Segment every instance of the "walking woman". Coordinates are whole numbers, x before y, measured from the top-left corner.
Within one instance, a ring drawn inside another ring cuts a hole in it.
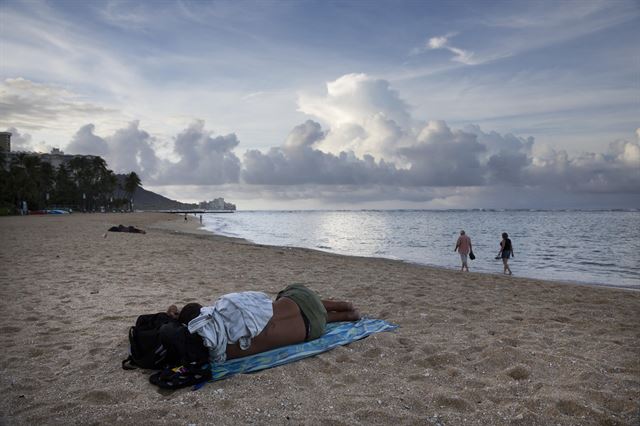
[[[513,248],[511,240],[508,237],[508,235],[505,231],[502,235],[502,239],[500,243],[500,251],[497,258],[501,258],[503,263],[504,269],[504,274],[512,275],[512,272],[508,264],[508,261],[510,257],[514,256]]]

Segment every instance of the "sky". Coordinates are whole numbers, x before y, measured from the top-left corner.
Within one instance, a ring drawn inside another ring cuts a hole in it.
[[[138,172],[145,188],[180,201],[195,202],[221,197],[243,209],[528,208],[640,208],[640,4],[639,0],[521,1],[187,1],[0,0],[0,130],[12,132],[12,150],[48,152],[55,146],[66,153],[102,155],[116,173]]]

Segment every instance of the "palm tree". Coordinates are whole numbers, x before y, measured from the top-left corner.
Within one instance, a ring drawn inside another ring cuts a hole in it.
[[[139,177],[133,170],[130,174],[126,175],[123,188],[127,196],[130,201],[130,210],[133,211],[133,198],[134,194],[139,186],[142,186],[141,181]]]
[[[112,170],[108,170],[104,177],[102,186],[105,199],[109,198],[108,208],[113,208],[113,202],[115,190],[118,188],[118,180],[116,174]]]
[[[81,156],[76,156],[69,161],[68,165],[77,189],[76,195],[78,203],[85,211],[92,206],[87,204],[87,199],[90,205],[91,204],[92,196],[92,184],[94,179],[91,162],[87,157]]]
[[[11,188],[11,176],[9,172],[6,168],[7,157],[5,151],[0,150],[0,214],[7,214],[13,211],[14,207],[13,204],[13,200]]]
[[[116,178],[112,171],[107,168],[107,163],[103,158],[98,156],[91,159],[91,167],[92,191],[94,195],[94,199],[98,200],[102,206],[107,206],[109,198],[112,194],[116,186]]]
[[[64,164],[61,164],[56,173],[55,180],[54,203],[67,206],[72,206],[75,208],[74,202],[79,198],[76,194],[78,190],[67,168]]]
[[[14,205],[26,201],[29,207],[33,209],[38,209],[41,207],[42,197],[39,186],[41,163],[39,156],[21,153],[14,157],[10,166],[10,182],[14,196]]]
[[[50,197],[53,193],[55,182],[55,170],[51,163],[47,162],[42,162],[40,166],[38,181],[39,191],[41,199],[44,199],[44,204],[45,208],[48,208],[49,195]]]

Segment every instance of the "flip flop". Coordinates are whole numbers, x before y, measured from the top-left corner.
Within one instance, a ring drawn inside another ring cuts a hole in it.
[[[202,364],[198,364],[194,362],[183,366],[172,369],[168,369],[152,374],[149,379],[151,383],[165,389],[178,389],[198,384],[210,380],[212,377],[212,373],[208,363]]]

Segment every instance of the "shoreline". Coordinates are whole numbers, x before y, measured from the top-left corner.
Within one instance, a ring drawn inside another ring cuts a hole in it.
[[[0,361],[4,367],[0,380],[0,424],[120,423],[125,424],[320,424],[560,424],[633,424],[637,421],[640,396],[640,294],[609,287],[585,286],[480,273],[467,274],[387,259],[344,256],[310,249],[258,245],[200,230],[197,218],[148,213],[0,218],[1,308],[9,314],[0,318]],[[162,311],[171,303],[210,302],[227,292],[259,290],[272,296],[292,282],[303,282],[324,297],[353,301],[365,316],[384,319],[400,326],[397,331],[381,333],[302,361],[248,375],[240,375],[207,385],[195,393],[187,389],[172,392],[161,391],[148,382],[149,371],[123,371],[119,363],[128,353],[127,331],[138,315]],[[146,234],[106,233],[108,227],[120,224],[145,228]]]
[[[199,227],[184,232],[199,235],[208,235],[218,238],[225,238],[236,241],[259,246],[272,247],[284,249],[310,250],[328,254],[355,258],[380,259],[391,261],[395,261],[414,266],[429,268],[451,272],[460,272],[457,268],[453,268],[432,264],[415,262],[396,258],[371,256],[364,256],[342,253],[316,248],[297,246],[290,246],[272,245],[255,242],[245,238],[228,236],[229,235],[218,234],[213,231],[207,229],[195,221],[188,224]],[[572,280],[547,279],[545,278],[520,276],[514,275],[508,276],[495,272],[473,271],[472,274],[478,274],[499,277],[503,276],[510,279],[520,279],[540,281],[550,283],[614,289],[635,292],[640,292],[640,288],[627,287],[601,283]],[[175,232],[181,232],[179,224],[176,226]]]

